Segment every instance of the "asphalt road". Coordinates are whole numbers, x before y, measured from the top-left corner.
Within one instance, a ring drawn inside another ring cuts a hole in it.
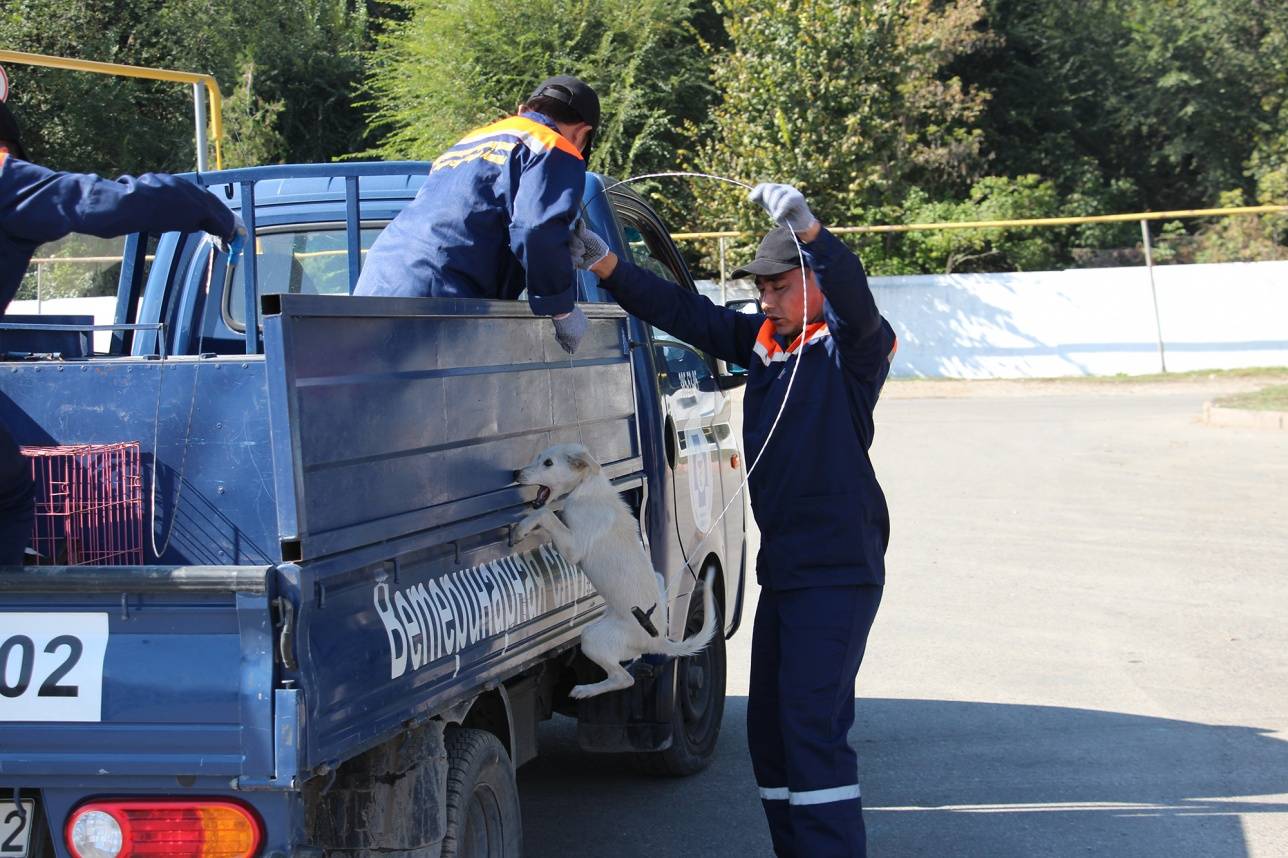
[[[1148,386],[949,387],[893,383],[878,411],[875,459],[894,519],[886,592],[855,693],[858,718],[851,739],[859,749],[870,853],[877,856],[1288,856],[1288,433],[1211,427],[1198,421],[1203,401],[1224,389],[1216,383]],[[542,756],[519,771],[527,858],[562,856],[765,856],[771,854],[745,746],[745,697],[750,628],[730,640],[729,699],[718,753],[709,770],[685,780],[636,776],[622,760],[577,751],[571,722],[558,718],[540,730]]]

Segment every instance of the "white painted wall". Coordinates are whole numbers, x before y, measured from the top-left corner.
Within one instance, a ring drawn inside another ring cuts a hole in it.
[[[893,371],[894,375],[966,378],[1007,378],[1156,373],[1160,370],[1156,324],[1145,268],[1109,268],[1027,273],[873,277],[871,283],[880,309],[895,327],[900,343]],[[1288,261],[1154,267],[1167,368],[1171,371],[1288,365]],[[100,325],[112,323],[115,298],[52,299],[42,302],[43,313],[92,314]],[[14,301],[9,313],[37,313],[36,301]],[[105,351],[111,333],[97,333],[96,349]],[[731,285],[727,292],[730,298],[750,294]],[[703,290],[718,296],[718,283]]]
[[[892,372],[906,376],[974,378],[1005,378],[1154,373],[1160,371],[1158,337],[1147,271],[1142,267],[1003,274],[974,274],[871,278],[878,305],[897,330],[901,346]],[[1158,267],[1154,269],[1167,370],[1171,371],[1288,365],[1288,261]]]

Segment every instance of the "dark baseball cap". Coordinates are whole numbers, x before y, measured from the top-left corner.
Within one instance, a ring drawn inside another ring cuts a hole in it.
[[[577,77],[565,75],[558,75],[545,80],[534,90],[529,99],[547,97],[566,104],[586,123],[594,128],[598,127],[600,120],[600,102],[595,90]]]
[[[15,156],[23,160],[27,160],[27,156],[21,141],[21,131],[16,119],[6,104],[0,100],[0,141],[5,141],[9,143]]]
[[[735,270],[731,276],[737,278],[752,276],[772,276],[800,268],[801,260],[796,241],[791,231],[787,227],[781,226],[770,231],[761,242],[753,261]]]

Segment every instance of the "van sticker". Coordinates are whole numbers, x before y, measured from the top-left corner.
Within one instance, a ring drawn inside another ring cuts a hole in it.
[[[387,635],[391,680],[444,659],[456,656],[464,649],[490,637],[505,635],[513,628],[595,593],[592,585],[581,570],[569,563],[549,543],[534,550],[452,572],[400,589],[391,589],[386,581],[374,585],[373,604]]]
[[[687,441],[686,445],[687,477],[694,523],[699,532],[705,536],[711,530],[715,488],[715,477],[713,472],[718,466],[718,451],[715,446],[706,436],[704,429],[686,429]],[[716,453],[714,462],[712,452]]]

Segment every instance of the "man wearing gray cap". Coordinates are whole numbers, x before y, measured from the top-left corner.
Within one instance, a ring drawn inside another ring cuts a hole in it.
[[[852,858],[866,854],[856,754],[846,739],[855,715],[855,681],[883,590],[890,517],[868,454],[874,435],[873,411],[894,357],[896,335],[878,311],[859,258],[815,219],[801,193],[787,184],[760,184],[750,194],[779,225],[762,240],[754,259],[734,274],[755,276],[763,313],[754,315],[735,312],[617,258],[595,234],[580,226],[573,238],[574,264],[591,271],[623,307],[641,319],[717,357],[749,368],[744,405],[744,447],[754,466],[749,478],[750,504],[763,537],[756,569],[760,592],[753,633],[747,728],[752,761],[775,852],[781,858]]]
[[[569,258],[570,232],[580,209],[587,161],[601,114],[596,91],[574,76],[555,76],[539,85],[513,116],[472,131],[438,157],[417,196],[379,235],[366,257],[354,294],[414,297],[428,296],[515,299],[526,289],[533,313],[552,317],[558,342],[571,354],[588,327],[584,314],[576,306],[576,276]]]

